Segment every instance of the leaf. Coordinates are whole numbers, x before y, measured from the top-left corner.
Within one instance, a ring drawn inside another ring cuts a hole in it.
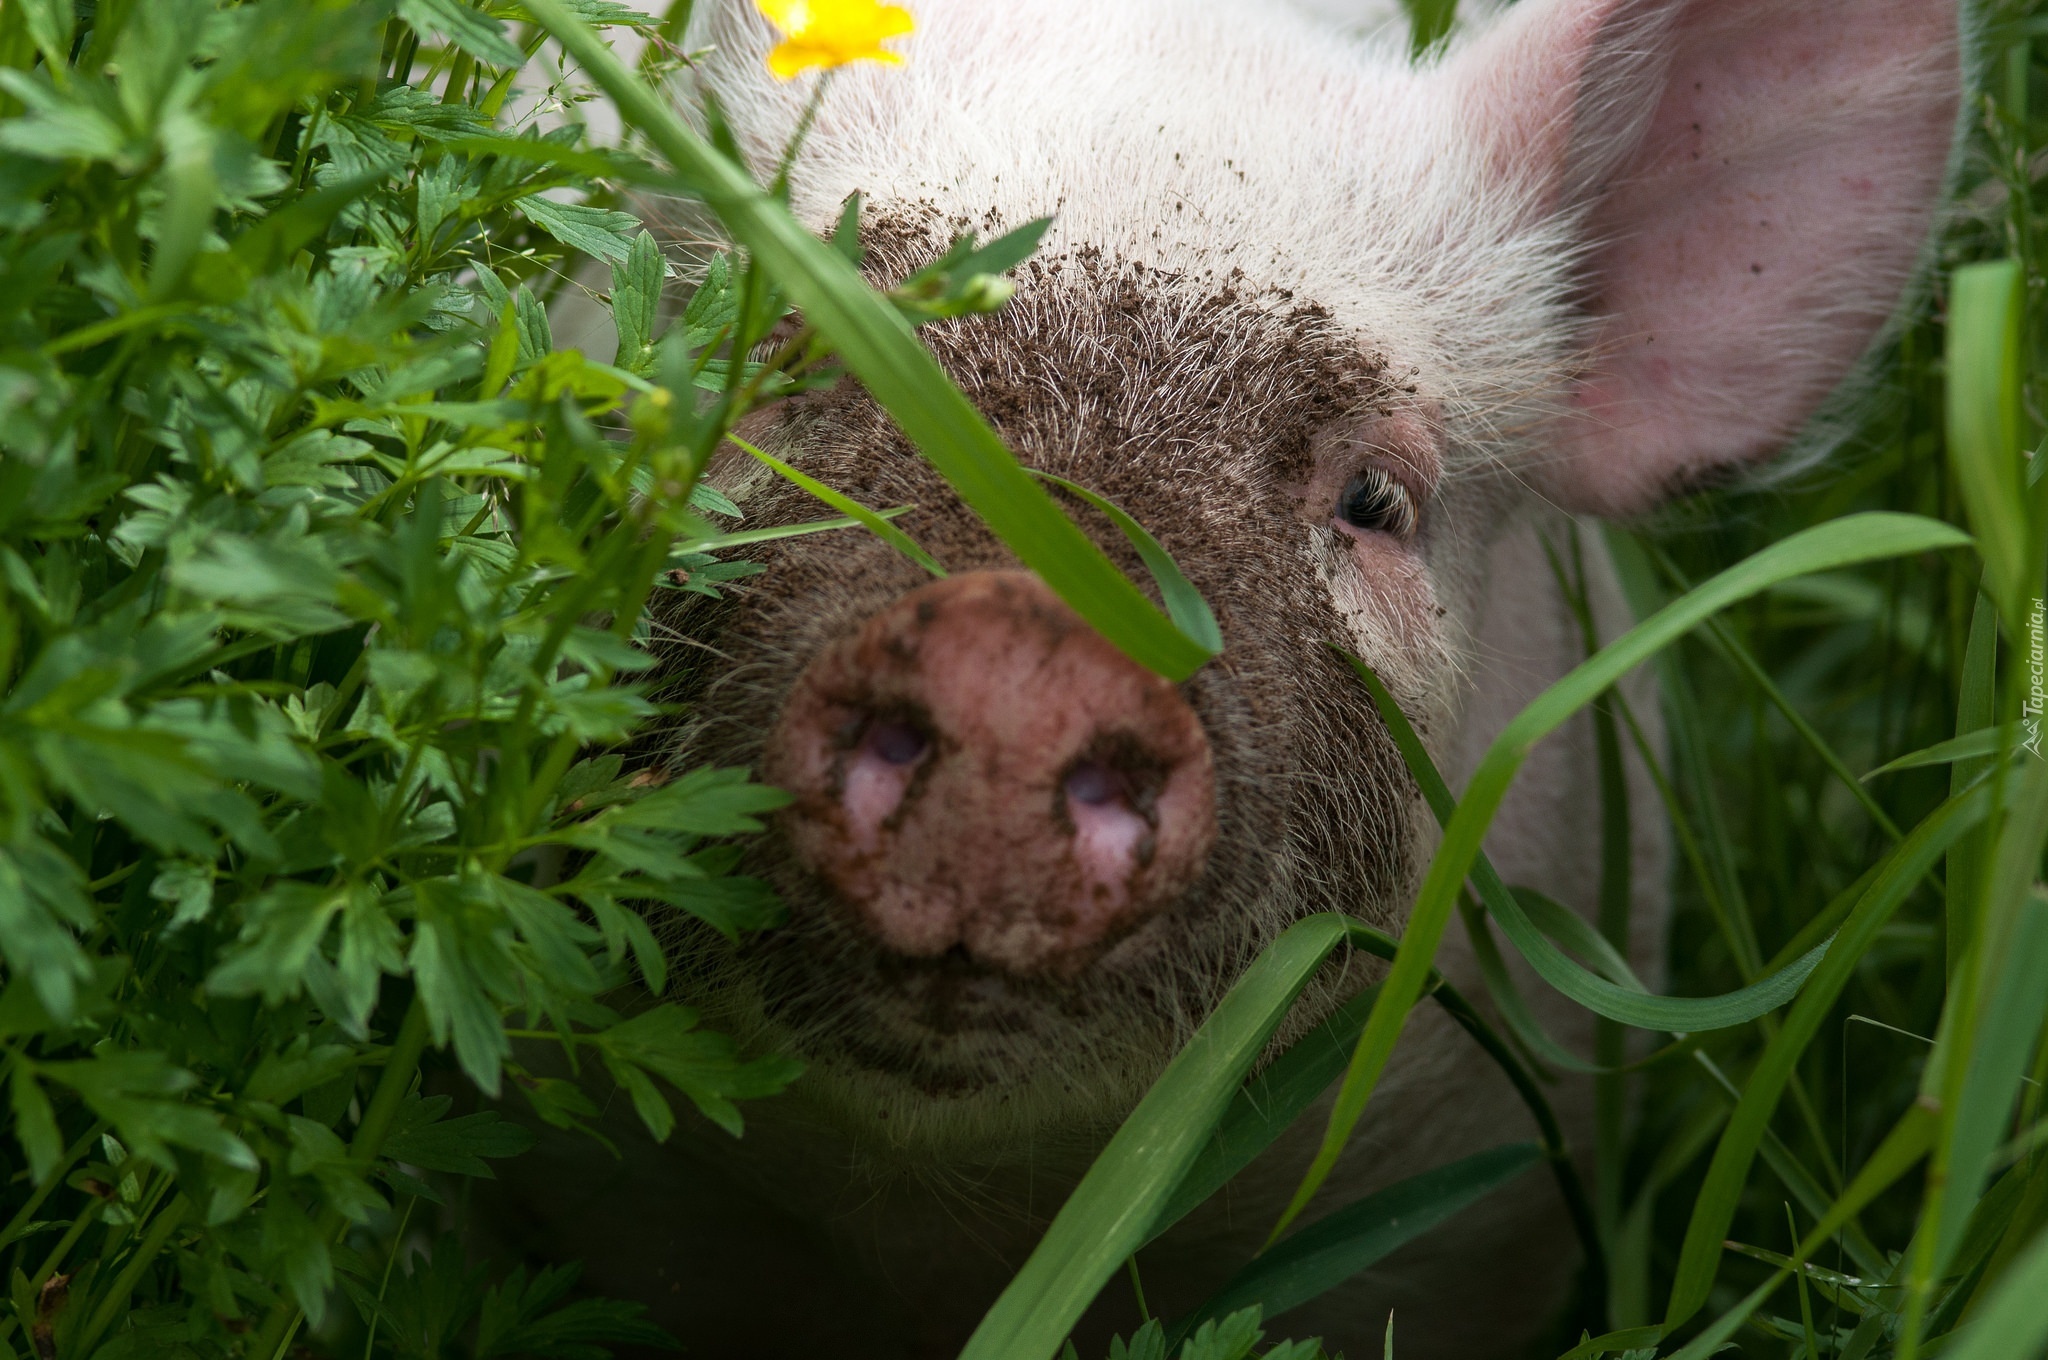
[[[1180,1360],[1245,1360],[1263,1335],[1260,1326],[1261,1316],[1259,1308],[1251,1307],[1222,1318],[1205,1321],[1180,1351]],[[1168,1338],[1167,1349],[1169,1354],[1173,1352],[1175,1338]]]
[[[14,1134],[28,1159],[30,1180],[40,1186],[56,1169],[63,1155],[63,1143],[49,1099],[36,1082],[31,1063],[18,1059],[14,1062],[10,1085],[11,1106],[14,1117]]]
[[[349,1046],[334,1044],[312,1045],[308,1036],[300,1035],[285,1051],[265,1055],[241,1091],[244,1099],[281,1105],[316,1087],[345,1076],[353,1071],[358,1061],[356,1053]]]
[[[83,99],[58,93],[45,79],[14,69],[0,69],[0,90],[26,104],[29,114],[0,122],[0,148],[48,161],[76,160],[109,162],[129,172],[138,167],[139,149],[113,114]]]
[[[523,1267],[516,1267],[503,1284],[485,1294],[480,1307],[474,1355],[480,1360],[501,1356],[544,1356],[575,1360],[609,1354],[604,1347],[611,1344],[645,1348],[681,1349],[676,1339],[647,1319],[645,1305],[604,1299],[584,1298],[561,1302],[579,1278],[578,1264],[540,1269],[528,1283]]]
[[[48,1080],[73,1088],[93,1111],[109,1122],[134,1154],[168,1171],[176,1166],[169,1147],[184,1147],[245,1171],[259,1165],[251,1149],[226,1128],[218,1111],[184,1102],[180,1097],[197,1083],[191,1073],[172,1065],[160,1051],[112,1051],[88,1060],[38,1064],[38,1072]]]
[[[471,7],[462,0],[399,0],[398,13],[403,20],[420,31],[444,37],[478,60],[496,66],[517,68],[525,65],[526,55],[508,38],[500,21]]]
[[[18,8],[29,35],[51,70],[68,69],[76,19],[74,7],[67,0],[18,0]]]
[[[428,1019],[431,1038],[436,1045],[452,1044],[461,1069],[486,1095],[496,1097],[500,1086],[501,1064],[511,1049],[501,1022],[498,998],[511,991],[510,932],[475,907],[465,885],[447,880],[430,880],[414,885],[420,911],[408,960]]]
[[[246,923],[238,940],[206,977],[207,989],[221,996],[261,995],[272,1007],[299,993],[310,960],[346,901],[345,894],[311,884],[288,881],[279,883],[250,901],[244,908]]]
[[[513,299],[518,358],[521,363],[532,363],[550,355],[555,348],[545,309],[526,286],[522,284]],[[494,425],[500,423],[500,414],[495,411],[485,412],[485,423]],[[434,414],[446,418],[446,408]]]
[[[742,1061],[728,1037],[698,1028],[697,1014],[686,1008],[665,1003],[587,1037],[598,1048],[615,1079],[628,1090],[657,1141],[665,1139],[673,1121],[666,1113],[666,1105],[640,1075],[643,1070],[668,1082],[689,1097],[701,1112],[732,1135],[739,1136],[744,1126],[734,1101],[775,1095],[802,1071],[801,1063],[773,1057]],[[656,1114],[649,1096],[661,1107]]]
[[[868,530],[935,577],[944,578],[948,573],[935,559],[906,534],[892,525],[881,515],[733,434],[728,434],[727,439],[789,481]]]
[[[453,1118],[437,1118],[396,1129],[385,1141],[380,1155],[426,1170],[490,1179],[495,1176],[485,1159],[505,1158],[525,1152],[535,1144],[534,1135],[521,1125],[505,1120],[495,1112],[486,1110]],[[439,1102],[439,1110],[447,1109],[447,1097],[439,1097],[418,1103],[421,1109]]]
[[[1041,480],[1051,482],[1104,513],[1133,546],[1159,588],[1169,617],[1186,637],[1205,648],[1211,656],[1220,655],[1224,646],[1220,629],[1206,601],[1187,579],[1160,543],[1129,514],[1104,497],[1073,482],[1035,469],[1026,469]]]
[[[2033,594],[2028,566],[2032,533],[2021,472],[2021,398],[2022,332],[2025,301],[2020,262],[2007,260],[1962,266],[1949,279],[1947,448],[1984,564],[1986,586],[2014,637],[2024,636],[2020,622]]]
[[[95,914],[75,862],[39,838],[30,837],[13,847],[0,847],[0,953],[16,977],[28,980],[49,1016],[63,1024],[75,1015],[79,988],[92,981],[92,962],[73,932],[91,927]]]
[[[686,912],[714,928],[735,944],[742,934],[781,925],[786,917],[780,900],[768,885],[756,879],[740,877],[698,878],[679,878],[659,886],[644,888],[645,895]]]
[[[635,249],[635,238],[629,233],[640,227],[640,221],[628,213],[583,204],[567,203],[535,195],[519,200],[517,206],[526,217],[558,241],[574,250],[615,265],[627,264]]]
[[[606,825],[655,828],[704,836],[733,835],[762,829],[756,815],[785,806],[791,799],[783,791],[752,782],[746,769],[708,767],[694,770],[631,804],[606,813]]]
[[[616,363],[631,372],[642,373],[651,367],[655,325],[666,269],[653,235],[643,230],[633,240],[626,260],[613,264],[611,307],[617,335]]]

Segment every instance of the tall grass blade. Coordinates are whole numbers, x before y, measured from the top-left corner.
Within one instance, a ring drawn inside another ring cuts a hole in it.
[[[1481,841],[1514,776],[1534,745],[1634,668],[1720,610],[1786,579],[1854,564],[1969,544],[1969,537],[1952,526],[1918,516],[1868,512],[1809,528],[1734,565],[1634,627],[1547,689],[1510,722],[1485,753],[1446,829],[1411,913],[1398,956],[1385,981],[1333,1109],[1321,1149],[1273,1231],[1275,1239],[1296,1218],[1327,1177],[1362,1114],[1426,980],[1461,885],[1480,853]]]
[[[1403,1181],[1335,1211],[1262,1254],[1169,1332],[1168,1354],[1204,1321],[1222,1318],[1245,1307],[1258,1306],[1267,1320],[1315,1299],[1523,1173],[1543,1158],[1541,1149],[1531,1142],[1496,1147]]]
[[[1574,1001],[1601,1016],[1638,1028],[1684,1034],[1726,1028],[1752,1020],[1789,1002],[1819,962],[1826,944],[1817,945],[1783,968],[1738,991],[1711,998],[1670,998],[1648,994],[1608,942],[1574,913],[1542,898],[1536,909],[1545,913],[1546,929],[1539,929],[1525,908],[1529,894],[1506,888],[1482,850],[1475,853],[1470,876],[1483,902],[1520,953],[1546,982]],[[1361,660],[1345,655],[1367,688],[1440,824],[1448,829],[1458,809],[1449,790],[1392,694]],[[1618,964],[1625,986],[1591,971],[1558,949],[1545,935],[1567,932],[1578,947],[1611,968]],[[1566,1052],[1544,1049],[1545,1055],[1575,1069],[1584,1065]]]
[[[1987,727],[1938,743],[1887,762],[1862,777],[1865,781],[1890,773],[1942,764],[1955,764],[1958,768],[1957,774],[1966,769],[1980,773],[1987,766],[1989,758],[2011,750],[2021,732],[2016,724],[1995,728]],[[1951,892],[1956,891],[1961,886],[1951,883]]]
[[[1377,992],[1375,985],[1350,1000],[1318,1028],[1302,1038],[1239,1089],[1211,1137],[1159,1213],[1147,1240],[1155,1239],[1215,1193],[1255,1159],[1341,1075]]]
[[[1448,36],[1456,17],[1457,0],[1402,0],[1411,24],[1411,53],[1418,58],[1429,53]]]
[[[1029,470],[1042,481],[1052,483],[1104,513],[1131,544],[1158,586],[1168,615],[1185,636],[1207,650],[1213,656],[1223,650],[1222,634],[1211,609],[1156,538],[1128,513],[1104,496],[1067,479],[1037,470]]]
[[[1946,1193],[1950,1205],[1940,1214],[1942,1247],[1937,1265],[1956,1248],[1969,1206],[1976,1201],[2007,1129],[2027,1065],[2048,1013],[2048,897],[2037,887],[2026,899],[2011,930],[1996,951],[1995,972],[1969,1058],[1969,1069],[1955,1113],[1955,1131],[1949,1159]]]
[[[2026,1061],[2040,1032],[2048,974],[2040,971],[2041,953],[2048,950],[2036,877],[2044,837],[2048,837],[2048,765],[2035,759],[2022,767],[2019,797],[1994,846],[1978,936],[1952,977],[1949,996],[1922,1081],[1923,1093],[1935,1099],[1943,1114],[1930,1170],[1928,1189],[1910,1258],[1909,1291],[1899,1353],[1903,1360],[1917,1354],[1927,1309],[1963,1235],[1994,1151],[2003,1138]]]
[[[2013,636],[2020,636],[2020,622],[2034,591],[2028,571],[2030,534],[2021,459],[2021,387],[2024,299],[2023,273],[2019,260],[2005,260],[1968,265],[1954,271],[1949,284],[1947,449],[1984,564],[1986,585]]]
[[[1302,990],[1331,952],[1353,935],[1352,923],[1338,915],[1316,915],[1294,925],[1262,952],[1124,1122],[1056,1216],[1039,1245],[969,1338],[960,1360],[1045,1360],[1053,1354],[1102,1286],[1142,1244],[1235,1097],[1241,1082]]]
[[[2014,1261],[1985,1304],[1982,1312],[1962,1329],[1955,1342],[1943,1351],[1944,1360],[2012,1360],[2039,1355],[2048,1343],[2048,1309],[2041,1302],[2048,1294],[2048,1231],[2043,1231]]]
[[[942,579],[948,574],[941,564],[905,533],[890,523],[880,514],[735,435],[727,434],[729,440],[782,477],[860,525],[934,576]]]
[[[1688,666],[1676,648],[1658,657],[1657,672],[1667,722],[1672,774],[1669,784],[1660,780],[1660,793],[1687,857],[1697,862],[1700,890],[1745,982],[1753,981],[1761,971],[1762,954],[1747,907],[1738,866],[1740,858],[1730,833],[1708,759],[1711,748]],[[1633,612],[1639,619],[1649,617],[1670,602],[1645,542],[1610,525],[1606,532],[1608,550]],[[1646,749],[1645,762],[1654,772],[1659,764]],[[1691,805],[1691,816],[1676,793],[1681,788]],[[1642,750],[1641,732],[1634,733]]]
[[[1666,1316],[1668,1328],[1684,1323],[1705,1303],[1716,1273],[1722,1244],[1771,1116],[1802,1055],[1877,935],[1917,882],[1956,839],[1985,815],[1991,797],[1988,783],[1951,799],[1921,822],[1887,856],[1883,866],[1828,947],[1819,967],[1757,1064],[1723,1135],[1695,1203],[1682,1248]]]
[[[1173,680],[1185,679],[1212,654],[1173,625],[1058,508],[1026,473],[967,399],[945,375],[896,308],[866,284],[845,257],[807,231],[739,166],[688,129],[673,110],[613,55],[564,0],[532,0],[526,10],[613,100],[623,122],[648,138],[676,170],[676,188],[702,199],[770,274],[967,505],[1068,604],[1134,660]]]
[[[1995,698],[1998,637],[1996,610],[1989,596],[1981,592],[1976,597],[1966,645],[1957,713],[1955,746],[1982,737],[1996,720]],[[1945,937],[1947,967],[1952,970],[1964,960],[1974,935],[1982,893],[1988,831],[1982,827],[1969,833],[1950,852],[1946,868]],[[1957,756],[1951,772],[1951,793],[1959,792],[1991,764],[1970,754]],[[1891,766],[1904,768],[1897,760]]]
[[[1839,1197],[1794,1250],[1793,1259],[1809,1260],[1833,1235],[1857,1216],[1872,1200],[1903,1177],[1925,1155],[1933,1140],[1937,1120],[1929,1106],[1919,1102],[1908,1109]],[[1781,1268],[1673,1355],[1669,1360],[1704,1360],[1717,1353],[1728,1340],[1791,1274],[1789,1269]],[[1883,1315],[1874,1311],[1864,1321],[1882,1324]],[[1678,1325],[1667,1319],[1665,1332]]]

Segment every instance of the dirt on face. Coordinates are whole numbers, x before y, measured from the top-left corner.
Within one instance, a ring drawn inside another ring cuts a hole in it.
[[[890,952],[827,883],[801,868],[783,828],[750,844],[744,865],[783,895],[790,921],[726,954],[693,981],[743,1034],[809,1060],[812,1091],[832,1091],[853,1120],[891,1119],[892,1136],[916,1141],[1004,1120],[1030,1125],[1118,1116],[1262,946],[1304,914],[1339,909],[1391,926],[1410,883],[1413,787],[1365,694],[1327,645],[1347,635],[1312,563],[1320,528],[1299,501],[1317,433],[1336,422],[1388,413],[1402,396],[1386,365],[1314,307],[1231,279],[1177,277],[1084,250],[1027,263],[1003,312],[926,327],[925,342],[1022,461],[1107,495],[1151,529],[1214,608],[1226,651],[1180,688],[1205,730],[1214,760],[1217,838],[1198,881],[1075,974],[1020,977],[989,971],[959,953],[909,959]],[[679,594],[661,618],[667,694],[684,715],[650,759],[757,766],[786,699],[809,663],[929,577],[879,541],[849,532],[766,545],[750,554],[769,569],[719,603]],[[846,382],[787,404],[753,433],[808,472],[873,507],[915,506],[897,522],[954,573],[1019,566],[860,388]],[[864,231],[871,277],[898,279],[940,249],[946,223],[900,214]],[[830,512],[790,485],[728,462],[713,477],[738,495],[750,527],[814,520]],[[1137,557],[1100,514],[1068,499],[1067,510],[1133,579],[1151,586]],[[694,927],[668,923],[678,941]]]

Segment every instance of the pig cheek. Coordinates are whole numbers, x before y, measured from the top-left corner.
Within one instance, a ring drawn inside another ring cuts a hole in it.
[[[1436,592],[1424,563],[1412,548],[1379,534],[1336,535],[1336,560],[1326,577],[1335,607],[1349,627],[1356,647],[1398,692],[1420,693],[1439,666],[1442,641]]]

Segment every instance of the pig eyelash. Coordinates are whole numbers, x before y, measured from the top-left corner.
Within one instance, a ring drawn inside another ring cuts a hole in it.
[[[1345,485],[1338,499],[1335,515],[1338,520],[1359,530],[1386,533],[1404,541],[1414,534],[1419,517],[1412,495],[1401,481],[1385,469],[1374,466],[1360,468]]]

